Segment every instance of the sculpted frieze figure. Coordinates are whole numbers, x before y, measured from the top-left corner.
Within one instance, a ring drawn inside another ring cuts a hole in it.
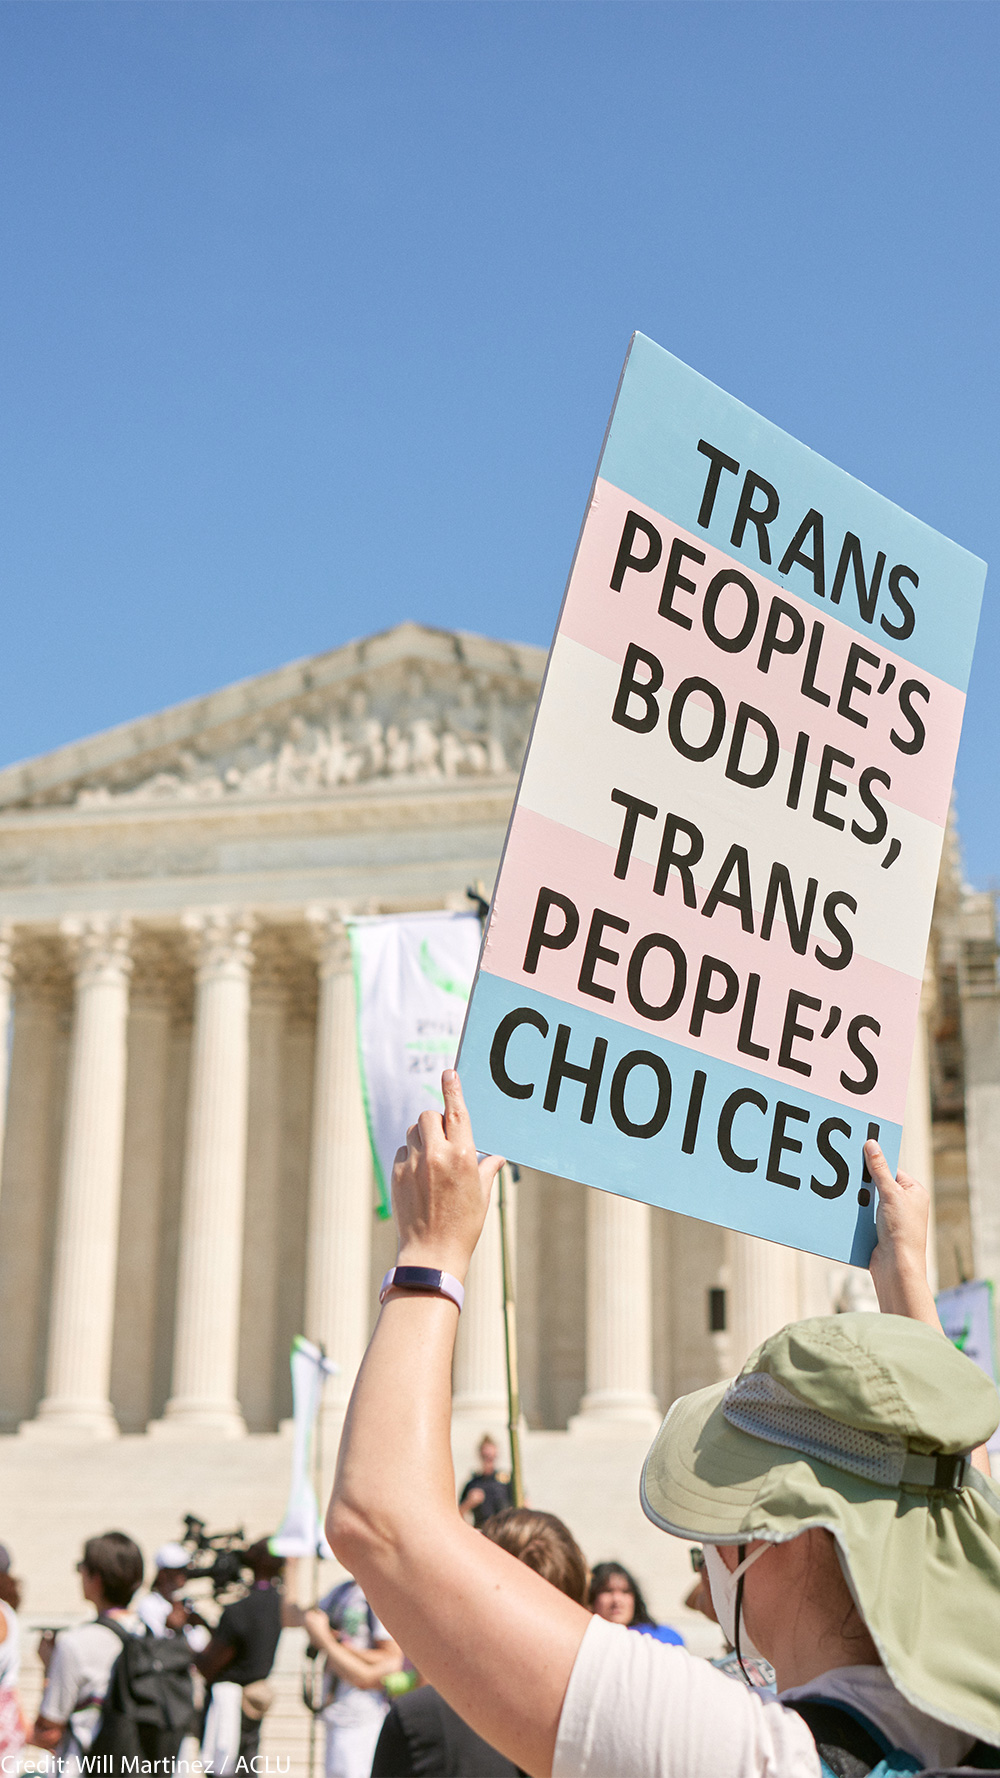
[[[394,697],[389,686],[355,687],[345,701],[319,714],[292,713],[284,722],[260,729],[215,758],[204,758],[189,749],[179,752],[176,765],[165,766],[129,785],[84,785],[75,796],[80,807],[125,803],[203,802],[227,799],[313,795],[380,779],[453,780],[465,777],[505,777],[519,765],[534,705],[535,686],[481,687],[467,679],[434,698],[421,673],[406,674]]]

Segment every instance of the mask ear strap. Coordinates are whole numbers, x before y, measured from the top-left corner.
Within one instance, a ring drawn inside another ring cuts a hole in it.
[[[738,1576],[735,1603],[735,1653],[742,1674],[748,1686],[752,1686],[752,1681],[745,1665],[741,1651],[741,1643],[740,1632],[745,1573],[746,1545],[741,1543],[738,1547]]]

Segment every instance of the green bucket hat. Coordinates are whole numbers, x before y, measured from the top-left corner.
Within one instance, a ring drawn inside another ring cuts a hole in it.
[[[693,1542],[735,1544],[756,1540],[783,1542],[815,1526],[832,1532],[850,1590],[894,1685],[920,1711],[993,1745],[1000,1745],[1000,1490],[968,1463],[969,1452],[993,1433],[1000,1414],[995,1385],[936,1329],[900,1316],[854,1313],[793,1323],[758,1347],[737,1379],[681,1398],[670,1409],[647,1457],[640,1486],[643,1511],[661,1529]]]

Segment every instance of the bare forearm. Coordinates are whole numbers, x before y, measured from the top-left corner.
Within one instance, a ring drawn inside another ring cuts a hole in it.
[[[358,1650],[338,1641],[323,1617],[323,1627],[315,1621],[318,1614],[306,1613],[306,1622],[312,1642],[326,1653],[328,1668],[339,1677],[358,1690],[376,1690],[389,1674],[399,1670],[403,1662],[402,1652],[395,1643],[384,1643],[376,1649]]]
[[[345,1425],[327,1523],[330,1544],[352,1573],[358,1574],[356,1563],[372,1559],[391,1560],[412,1536],[425,1537],[428,1515],[456,1519],[454,1474],[450,1449],[451,1367],[459,1312],[447,1298],[394,1290],[385,1303],[355,1385]]]
[[[416,1667],[474,1729],[525,1771],[544,1778],[551,1770],[558,1721],[570,1673],[590,1618],[582,1608],[463,1522],[456,1505],[450,1443],[451,1366],[458,1314],[448,1298],[396,1291],[386,1301],[356,1383],[344,1430],[327,1527],[333,1549],[358,1580],[376,1613]],[[457,1076],[450,1069],[442,1075],[444,1116],[424,1112],[396,1159],[392,1184],[401,1262],[442,1269],[463,1280],[487,1210],[499,1157],[478,1158]]]
[[[943,1332],[934,1299],[923,1266],[900,1270],[895,1268],[873,1271],[879,1305],[883,1313],[895,1314],[923,1322]]]

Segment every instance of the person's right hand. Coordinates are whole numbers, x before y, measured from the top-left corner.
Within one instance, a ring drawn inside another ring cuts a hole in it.
[[[927,1276],[927,1242],[931,1199],[926,1187],[902,1171],[894,1179],[878,1143],[868,1140],[864,1146],[866,1162],[878,1194],[876,1225],[878,1241],[869,1262],[881,1311],[903,1315],[941,1328]]]
[[[470,1490],[465,1497],[463,1504],[463,1509],[473,1511],[482,1505],[485,1500],[485,1491],[478,1487]]]
[[[392,1178],[392,1201],[398,1229],[398,1263],[442,1269],[463,1280],[486,1217],[493,1182],[504,1161],[492,1155],[477,1163],[475,1143],[457,1072],[447,1069],[442,1076],[444,1115],[425,1110],[407,1133],[407,1146],[397,1151]]]

